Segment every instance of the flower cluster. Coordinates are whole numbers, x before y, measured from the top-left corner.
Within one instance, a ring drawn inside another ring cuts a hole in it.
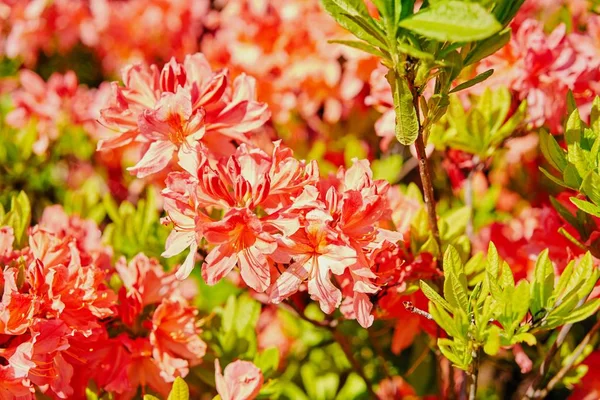
[[[535,19],[526,19],[517,27],[508,44],[497,53],[483,60],[477,68],[478,73],[494,68],[494,74],[486,86],[491,87],[507,86],[512,90],[519,101],[526,100],[528,108],[528,121],[536,127],[546,125],[554,134],[562,132],[562,120],[567,108],[566,101],[568,90],[572,91],[576,102],[584,115],[589,115],[593,98],[600,90],[597,85],[600,62],[600,53],[591,33],[567,33],[565,24],[559,25],[550,34],[545,33],[543,24]]]
[[[173,59],[159,72],[155,65],[138,64],[125,68],[123,75],[124,88],[113,83],[113,93],[107,107],[102,110],[101,123],[118,133],[98,142],[98,149],[102,151],[122,147],[136,141],[142,144],[142,158],[129,170],[139,178],[157,173],[168,167],[172,160],[186,158],[185,154],[192,152],[197,142],[204,143],[215,155],[230,154],[235,150],[234,143],[249,143],[249,133],[263,125],[269,117],[266,106],[256,101],[255,80],[242,74],[231,83],[227,70],[214,72],[203,55],[199,53],[185,58],[182,64]]]
[[[369,296],[380,290],[373,282],[375,276],[371,269],[376,255],[399,241],[402,236],[378,227],[379,222],[390,219],[391,213],[386,196],[389,184],[381,180],[373,180],[368,162],[358,162],[348,170],[341,169],[336,177],[320,181],[317,164],[297,161],[290,150],[275,142],[270,154],[252,145],[245,134],[262,125],[269,114],[265,106],[254,100],[253,81],[243,75],[235,79],[232,93],[227,85],[227,73],[213,73],[202,55],[198,53],[179,64],[172,60],[159,73],[156,67],[133,66],[124,72],[125,88],[114,85],[115,94],[110,107],[102,111],[103,122],[122,133],[98,144],[100,150],[121,146],[136,140],[146,142],[146,150],[141,160],[130,171],[140,177],[156,173],[173,163],[181,169],[168,174],[163,194],[168,220],[175,226],[162,256],[171,257],[189,247],[190,253],[177,273],[179,278],[186,278],[194,267],[196,250],[205,241],[209,251],[204,261],[203,276],[208,284],[215,284],[237,266],[246,285],[259,292],[268,292],[271,301],[278,303],[293,294],[307,281],[310,296],[319,301],[323,312],[330,313],[342,303],[342,292],[330,282],[331,273],[351,288],[352,310],[348,315],[358,319],[363,326],[370,326],[373,320]],[[272,279],[272,270],[282,269],[280,278]],[[239,145],[236,150],[231,146],[234,142]]]
[[[339,39],[347,35],[324,11],[319,0],[230,0],[215,17],[216,32],[203,39],[202,50],[213,64],[229,67],[234,74],[246,73],[257,78],[259,97],[270,105],[275,121],[281,123],[288,122],[295,112],[308,119],[313,119],[321,110],[325,122],[335,123],[350,110],[368,81],[370,72],[377,64],[377,59],[361,52],[326,42],[330,39]],[[346,60],[343,65],[338,61],[342,57]],[[311,25],[304,22],[311,21]]]
[[[21,57],[28,66],[33,66],[42,52],[50,55],[55,52],[64,53],[72,50],[78,43],[91,48],[102,61],[102,67],[108,71],[114,71],[131,62],[138,61],[153,61],[159,59],[167,59],[171,56],[182,56],[197,51],[199,38],[203,31],[209,4],[206,0],[189,1],[185,0],[135,0],[131,1],[109,0],[74,1],[68,0],[58,0],[49,2],[44,0],[4,0],[0,5],[0,38],[0,53],[12,58]],[[155,29],[160,24],[161,30]]]
[[[124,398],[133,398],[139,386],[147,387],[158,393],[167,394],[175,377],[187,375],[190,367],[199,363],[206,352],[206,345],[199,337],[196,322],[197,309],[191,308],[174,275],[166,273],[158,262],[140,254],[128,263],[123,258],[111,267],[111,249],[100,244],[100,230],[93,222],[67,216],[59,205],[47,208],[39,224],[30,229],[28,246],[19,250],[13,248],[13,228],[5,227],[0,230],[0,261],[4,267],[0,283],[3,293],[0,309],[0,356],[1,364],[0,386],[19,398],[34,398],[34,392],[38,390],[53,398],[81,398],[92,379],[99,388],[119,394]],[[112,286],[113,275],[123,284],[117,292]]]
[[[74,72],[70,71],[64,74],[54,73],[46,82],[34,72],[29,70],[22,70],[19,75],[20,87],[12,93],[12,97],[15,107],[6,117],[8,123],[17,128],[26,129],[30,123],[36,122],[37,138],[33,146],[34,152],[41,155],[47,153],[50,143],[58,139],[63,129],[72,126],[79,126],[89,135],[93,138],[97,138],[102,132],[102,127],[97,125],[96,121],[100,116],[99,111],[103,106],[110,92],[109,86],[104,84],[98,89],[91,89],[79,84],[78,79]]]

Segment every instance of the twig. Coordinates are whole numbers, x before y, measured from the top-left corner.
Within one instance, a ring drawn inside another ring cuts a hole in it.
[[[406,372],[404,375],[407,376],[411,375],[421,364],[431,349],[429,347],[425,347],[423,351],[421,353],[417,358],[413,364]]]
[[[528,389],[523,399],[534,399],[536,391],[537,391],[542,383],[544,378],[555,355],[559,348],[563,343],[573,325],[574,324],[567,324],[562,326],[557,338],[549,350],[544,359],[539,369],[539,370]]]
[[[566,324],[561,327],[557,338],[546,355],[537,374],[534,378],[523,399],[532,399],[536,398],[536,392],[538,392],[542,385],[546,374],[553,359],[560,346],[562,345],[573,325],[574,324]],[[587,301],[589,294],[579,301],[577,307],[579,307]]]
[[[423,189],[424,199],[429,221],[429,225],[440,252],[442,251],[442,247],[440,237],[437,221],[436,203],[434,198],[433,185],[429,166],[427,160],[427,156],[422,133],[420,132],[415,142],[415,147],[419,164],[419,171]]]
[[[467,375],[469,380],[469,397],[468,395],[469,400],[475,400],[476,396],[477,386],[478,382],[479,364],[479,350],[474,348],[473,353],[473,359],[470,370]]]
[[[418,160],[419,172],[423,189],[424,199],[428,215],[429,225],[440,252],[442,251],[442,247],[437,220],[436,204],[434,196],[433,185],[431,174],[427,157],[424,141],[424,131],[421,121],[419,103],[419,96],[418,92],[414,86],[414,82],[410,82],[413,96],[413,105],[415,109],[418,126],[418,134],[415,143],[415,147]]]
[[[412,302],[408,301],[404,301],[403,304],[406,310],[410,312],[424,317],[429,320],[433,320],[433,317],[428,313],[414,306]]]
[[[600,318],[567,359],[565,364],[549,382],[545,388],[541,390],[537,390],[534,394],[534,398],[545,398],[548,394],[564,377],[571,369],[576,361],[581,355],[593,337],[600,328]]]

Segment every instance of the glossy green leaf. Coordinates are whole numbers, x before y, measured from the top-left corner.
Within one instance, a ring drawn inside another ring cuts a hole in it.
[[[373,55],[382,59],[388,58],[388,56],[386,55],[376,47],[369,44],[363,41],[353,40],[330,40],[327,42],[334,44],[340,44],[360,50]]]
[[[470,88],[475,85],[484,81],[490,77],[493,74],[494,70],[490,69],[486,71],[469,80],[458,85],[456,87],[449,91],[449,93],[453,93]]]
[[[588,318],[598,311],[600,307],[600,299],[595,298],[587,302],[583,305],[572,311],[564,318],[564,323],[574,323],[582,321]]]
[[[403,77],[397,76],[395,72],[390,70],[386,76],[392,90],[395,114],[395,129],[396,137],[400,143],[407,146],[412,144],[416,141],[419,131],[417,116],[413,103],[413,96],[407,82]]]
[[[169,392],[168,400],[189,400],[189,389],[186,383],[181,377],[177,377],[174,382],[170,394]]]
[[[530,307],[532,315],[536,316],[541,310],[547,309],[549,300],[552,294],[554,287],[554,270],[547,248],[539,255],[535,265],[534,276],[534,280],[531,286],[531,303]]]
[[[588,214],[592,215],[596,217],[600,217],[600,207],[594,204],[584,200],[573,197],[572,196],[569,200],[581,210]]]
[[[470,3],[452,0],[434,4],[426,8],[414,15],[401,21],[400,26],[428,38],[440,41],[461,42],[468,42],[482,40],[488,38],[501,30],[502,26],[487,10],[477,3]]]
[[[420,283],[420,287],[424,295],[433,303],[444,308],[449,312],[453,313],[453,307],[443,298],[430,286],[425,282],[421,280]]]
[[[464,66],[472,65],[496,52],[507,44],[510,40],[511,34],[511,30],[507,28],[487,39],[476,43],[464,59]]]
[[[553,167],[561,172],[564,170],[567,165],[567,158],[565,150],[561,148],[553,136],[543,129],[539,132],[540,143],[540,147],[543,154],[546,159]]]
[[[326,11],[343,27],[352,33],[357,37],[369,43],[370,45],[386,49],[386,40],[384,32],[377,26],[369,15],[363,0],[321,0]]]

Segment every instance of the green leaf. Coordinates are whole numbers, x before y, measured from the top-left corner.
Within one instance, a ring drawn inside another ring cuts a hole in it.
[[[433,303],[444,308],[449,312],[453,313],[453,307],[432,288],[426,282],[421,280],[420,283],[420,287],[424,295]]]
[[[553,206],[558,213],[567,223],[575,228],[580,232],[581,227],[579,222],[575,216],[561,203],[554,197],[550,195],[550,201]]]
[[[592,106],[590,118],[590,125],[594,132],[598,134],[600,134],[600,97],[596,96],[593,101]]]
[[[356,40],[329,40],[328,43],[345,45],[365,52],[373,55],[382,59],[389,58],[376,47],[369,44],[365,42]]]
[[[369,15],[363,0],[321,0],[326,11],[343,27],[352,33],[357,37],[367,42],[372,45],[383,49],[387,49],[385,34],[372,19]]]
[[[540,143],[540,147],[543,154],[546,159],[553,167],[561,172],[565,169],[568,163],[566,153],[564,149],[562,149],[553,136],[543,129],[539,132]]]
[[[414,15],[405,19],[400,22],[400,27],[407,29],[428,38],[440,41],[461,42],[468,42],[482,40],[488,38],[501,30],[502,26],[487,10],[477,3],[470,3],[452,0],[434,4],[426,8]]]
[[[445,274],[444,287],[444,296],[451,305],[456,309],[461,310],[466,314],[468,311],[469,306],[468,299],[466,292],[456,276],[452,272]]]
[[[581,138],[581,134],[583,129],[583,125],[578,109],[576,109],[572,112],[571,112],[567,120],[565,132],[565,139],[568,145],[569,153],[571,152],[571,144],[579,144]]]
[[[588,318],[596,312],[600,306],[600,299],[596,298],[587,302],[580,307],[572,311],[563,319],[564,323],[574,323],[582,321]]]
[[[410,45],[399,40],[397,43],[397,49],[402,53],[404,53],[410,56],[418,59],[429,60],[433,60],[434,56],[427,52],[418,49]]]
[[[570,115],[574,112],[573,111],[577,110],[577,104],[574,97],[572,90],[569,89],[567,95],[567,114]]]
[[[600,176],[594,171],[590,171],[586,176],[582,183],[581,190],[595,205],[600,205]]]
[[[189,389],[186,383],[181,377],[177,377],[174,382],[170,393],[167,400],[189,400]]]
[[[500,33],[482,41],[476,43],[472,50],[467,55],[464,60],[464,65],[465,67],[473,64],[494,53],[506,45],[510,41],[511,33],[510,28],[507,28],[500,32]]]
[[[587,201],[583,200],[573,197],[572,196],[569,200],[581,210],[588,214],[598,217],[600,217],[600,207],[599,207],[594,204]]]
[[[371,167],[373,174],[373,179],[384,179],[393,184],[398,182],[402,168],[404,160],[401,154],[392,154],[391,155],[377,159],[373,160]]]
[[[534,280],[531,286],[531,312],[534,317],[541,311],[549,307],[548,301],[552,294],[554,287],[554,269],[548,255],[548,251],[546,248],[538,257],[534,272]]]
[[[471,217],[472,210],[467,206],[465,206],[452,211],[446,215],[442,218],[445,223],[447,227],[444,232],[443,237],[444,240],[449,240],[454,238],[464,233],[469,220]]]
[[[267,377],[275,371],[276,371],[279,365],[279,350],[275,347],[270,347],[255,356],[254,360],[254,364],[262,371],[263,375]]]
[[[330,4],[334,5],[348,15],[355,16],[370,17],[368,10],[363,0],[323,0],[323,3],[326,9],[331,6]]]
[[[500,348],[500,335],[501,329],[495,325],[490,326],[486,340],[484,344],[484,352],[489,355],[493,356],[497,354]]]
[[[500,280],[500,284],[502,288],[502,289],[506,290],[507,289],[512,289],[515,287],[515,283],[514,278],[512,271],[506,262],[505,261],[502,265],[502,272]]]
[[[475,85],[484,81],[492,75],[494,71],[493,69],[490,69],[486,71],[469,80],[458,85],[456,87],[449,91],[449,93],[453,93],[467,89]]]
[[[386,77],[392,89],[395,114],[395,129],[396,137],[400,143],[406,146],[413,144],[417,138],[419,129],[417,117],[413,102],[413,96],[407,82],[404,78],[399,76],[392,70],[387,73]]]
[[[159,400],[158,398],[154,396],[149,394],[145,394],[143,398],[143,400]]]
[[[449,336],[454,337],[461,337],[460,329],[457,325],[455,321],[442,307],[438,307],[435,303],[430,303],[429,311],[434,320]]]

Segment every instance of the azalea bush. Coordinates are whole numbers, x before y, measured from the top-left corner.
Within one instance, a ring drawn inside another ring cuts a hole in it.
[[[299,399],[322,400],[427,398],[480,399],[599,398],[600,295],[600,3],[590,0],[53,0],[2,0],[0,8],[0,400],[49,399],[222,399]]]

